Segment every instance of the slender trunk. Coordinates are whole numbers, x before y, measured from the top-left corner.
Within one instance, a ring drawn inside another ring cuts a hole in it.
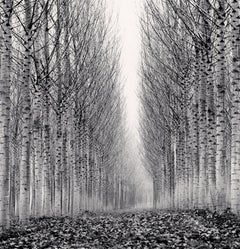
[[[208,91],[207,100],[207,110],[208,132],[208,184],[209,186],[207,200],[208,207],[212,209],[215,209],[216,205],[216,170],[215,166],[216,158],[216,128],[215,130],[216,124],[215,106],[214,97],[215,97],[214,93],[213,72],[212,66],[213,65],[209,64],[208,72],[209,72],[207,80],[207,93]]]
[[[200,70],[201,76],[200,81],[199,102],[200,106],[199,111],[199,199],[200,197],[199,203],[199,207],[205,207],[206,205],[206,200],[207,188],[206,190],[207,182],[207,171],[206,158],[207,152],[206,148],[207,144],[207,130],[206,109],[206,57],[206,52],[202,50],[202,58]]]
[[[41,146],[41,141],[42,137],[41,135],[42,131],[41,131],[40,110],[40,101],[38,97],[39,96],[35,96],[34,108],[33,113],[34,111],[33,130],[33,135],[34,151],[35,179],[34,183],[35,195],[34,202],[35,210],[34,214],[38,217],[42,215],[42,180],[41,182],[42,176],[42,167]]]
[[[31,18],[31,4],[29,0],[24,0],[25,16],[25,49],[23,61],[23,70],[22,74],[23,84],[23,101],[22,106],[23,110],[22,117],[23,122],[22,133],[22,149],[20,165],[20,185],[19,208],[19,219],[24,222],[29,218],[30,212],[30,162],[31,144],[30,146],[31,140],[31,133],[30,135],[31,127],[31,109],[30,88],[29,90],[30,85],[31,63],[31,50],[32,46],[31,25],[32,27]]]
[[[52,214],[51,189],[51,174],[50,151],[51,146],[50,137],[50,102],[50,79],[49,74],[50,68],[49,70],[50,64],[50,55],[49,51],[50,41],[49,35],[50,37],[49,30],[49,5],[48,1],[44,1],[45,6],[44,15],[45,19],[44,34],[44,55],[46,66],[45,64],[45,69],[44,96],[44,100],[45,104],[44,113],[44,169],[43,167],[44,173],[43,178],[44,184],[44,201],[43,199],[44,207],[43,205],[45,215],[50,215]]]
[[[199,97],[198,99],[199,92],[199,88],[198,84],[199,78],[198,74],[199,66],[199,61],[198,63],[199,57],[199,52],[197,48],[196,50],[196,56],[195,60],[196,64],[194,68],[194,89],[194,95],[192,107],[193,124],[192,122],[193,129],[192,142],[193,148],[192,153],[193,162],[192,160],[193,174],[193,207],[197,207],[199,203]]]
[[[73,146],[72,150],[73,164],[73,184],[72,203],[72,210],[73,208],[72,214],[76,214],[79,213],[80,209],[80,194],[81,176],[80,168],[81,162],[80,163],[81,158],[81,145],[80,147],[81,140],[80,142],[81,135],[79,129],[80,129],[78,120],[79,118],[78,116],[77,118],[79,106],[78,108],[78,102],[76,101],[75,105],[74,122],[73,120],[74,125],[72,137],[72,142]]]
[[[62,155],[63,159],[62,160],[62,164],[63,168],[62,173],[62,188],[61,186],[62,192],[62,205],[61,203],[62,209],[62,213],[63,215],[67,215],[68,213],[68,202],[70,197],[68,193],[68,189],[69,185],[68,186],[69,178],[69,172],[68,155],[67,150],[68,134],[66,126],[67,126],[65,123],[65,126],[63,134],[63,138]]]
[[[12,49],[11,44],[12,37],[11,30],[11,21],[12,5],[12,1],[7,0],[3,5],[5,13],[5,17],[3,20],[2,28],[0,36],[3,35],[4,46],[1,49],[2,53],[0,59],[1,59],[0,66],[1,64],[0,71],[0,115],[1,119],[0,126],[0,155],[1,153],[0,168],[1,171],[0,176],[0,231],[9,227],[9,175],[10,169],[9,165],[10,161],[9,152],[10,154],[9,145],[9,140],[10,104],[10,83],[11,61],[11,53]]]
[[[54,201],[55,215],[60,215],[61,213],[61,176],[62,164],[61,160],[62,146],[62,72],[60,53],[61,53],[60,48],[61,25],[62,20],[61,9],[61,5],[60,0],[57,0],[57,15],[56,36],[57,36],[56,43],[56,61],[57,65],[58,87],[57,99],[58,107],[57,120],[56,149],[56,153],[55,174],[55,180],[54,178],[55,186]]]
[[[240,87],[240,37],[239,27],[240,23],[240,10],[239,1],[235,0],[232,0],[231,4],[232,10],[231,25],[232,23],[232,74],[231,72],[232,80],[232,114],[231,118],[232,124],[232,135],[231,148],[232,152],[231,161],[231,207],[233,212],[238,213],[240,212],[240,186],[239,182],[240,176],[240,143],[240,111],[239,91]]]
[[[219,209],[226,209],[226,192],[227,188],[226,165],[226,118],[225,109],[226,111],[225,103],[226,81],[225,51],[225,41],[224,43],[225,35],[225,25],[224,21],[225,17],[225,0],[218,0],[219,6],[217,12],[218,16],[217,17],[217,22],[218,26],[217,31],[217,37],[216,46],[217,50],[216,67],[216,85],[217,89],[216,110],[216,179],[217,201],[217,205]]]
[[[64,69],[63,67],[64,73],[63,78],[65,90],[64,92],[67,92],[69,88],[71,89],[70,68],[70,61],[69,40],[69,32],[70,20],[69,5],[70,1],[68,0],[67,1],[63,1],[62,0],[64,20],[63,18],[64,24],[64,29],[63,27],[64,35],[64,65]],[[61,213],[66,215],[68,209],[67,205],[69,197],[67,193],[68,193],[68,182],[69,174],[68,170],[67,145],[68,138],[66,126],[68,125],[66,120],[65,120],[66,125],[65,126],[62,139],[62,184],[61,188],[62,198],[62,204],[61,202],[62,209]]]
[[[44,190],[43,197],[43,210],[45,215],[51,215],[51,190],[50,169],[50,148],[51,144],[50,139],[50,119],[49,121],[50,114],[50,110],[49,99],[47,95],[45,99],[45,104],[43,122],[44,129],[43,132],[43,137],[44,141],[43,146],[44,146],[43,163],[43,175],[42,173],[43,179],[42,177],[43,185],[43,192]],[[47,92],[46,95],[48,94]]]

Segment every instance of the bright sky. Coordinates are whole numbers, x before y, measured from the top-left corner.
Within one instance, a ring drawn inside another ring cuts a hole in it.
[[[121,79],[123,83],[126,105],[127,124],[126,125],[129,131],[129,142],[126,149],[130,157],[128,163],[130,167],[137,167],[138,176],[144,182],[145,188],[152,189],[151,181],[145,170],[141,165],[139,150],[139,135],[138,131],[139,125],[139,104],[138,91],[140,87],[140,62],[141,48],[140,25],[140,19],[143,0],[108,0],[109,7],[114,11],[110,12],[115,20],[117,19],[117,30],[119,30],[118,37],[119,35],[121,50]]]
[[[109,4],[113,10],[113,18],[117,20],[119,32],[118,34],[120,39],[121,53],[121,61],[122,79],[121,79],[124,84],[124,89],[126,100],[126,104],[127,124],[132,135],[135,137],[138,129],[138,109],[139,105],[138,100],[137,93],[139,82],[139,74],[140,52],[141,41],[140,36],[139,18],[141,10],[141,6],[142,0],[108,0]]]

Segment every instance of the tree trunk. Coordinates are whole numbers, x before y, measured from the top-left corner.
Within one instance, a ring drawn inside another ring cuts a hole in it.
[[[226,208],[226,192],[227,188],[226,165],[226,116],[225,112],[226,108],[225,104],[226,81],[225,50],[225,25],[224,21],[225,17],[225,0],[218,0],[219,7],[217,13],[217,22],[218,26],[217,31],[217,37],[216,46],[217,50],[216,67],[216,85],[217,89],[216,108],[216,180],[217,200],[217,204],[218,208],[222,210]]]
[[[11,57],[12,47],[11,40],[12,42],[11,25],[12,1],[8,0],[3,5],[5,15],[3,19],[2,28],[0,26],[0,37],[2,34],[4,44],[1,49],[2,53],[0,59],[1,59],[0,66],[0,115],[1,119],[0,126],[0,152],[1,156],[0,165],[0,221],[0,233],[4,229],[9,228],[9,180],[10,166],[9,168],[10,160],[9,138],[10,106],[10,85],[11,81],[10,77],[11,67]]]
[[[31,50],[32,46],[31,27],[32,26],[31,19],[31,4],[29,0],[24,0],[25,16],[25,49],[23,61],[23,70],[22,74],[23,88],[23,101],[22,106],[23,110],[22,117],[23,122],[22,133],[22,149],[20,165],[20,185],[19,208],[19,219],[24,222],[29,218],[30,212],[30,162],[31,144],[30,146],[31,140],[31,133],[30,135],[31,127],[31,109],[30,88],[29,90],[30,85],[31,63]]]
[[[233,212],[238,213],[240,212],[240,186],[239,182],[240,176],[240,131],[240,103],[239,98],[240,80],[239,82],[240,76],[240,34],[239,29],[240,21],[240,10],[239,1],[235,0],[232,0],[231,4],[232,10],[231,24],[232,24],[232,73],[231,72],[232,80],[232,115],[231,119],[232,123],[232,135],[231,148],[232,152],[231,163],[231,207]]]

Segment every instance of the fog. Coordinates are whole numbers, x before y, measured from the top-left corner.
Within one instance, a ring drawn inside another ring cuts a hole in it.
[[[141,39],[140,28],[140,20],[143,1],[131,0],[108,0],[108,4],[110,17],[119,40],[121,54],[121,58],[120,62],[121,66],[121,74],[120,79],[123,86],[125,107],[127,135],[126,153],[128,154],[125,158],[128,167],[136,172],[135,176],[135,180],[142,183],[141,188],[148,191],[152,191],[152,180],[142,163],[141,156],[142,149],[139,131],[140,117],[139,112],[140,104],[139,100],[140,82],[141,77],[140,74]]]

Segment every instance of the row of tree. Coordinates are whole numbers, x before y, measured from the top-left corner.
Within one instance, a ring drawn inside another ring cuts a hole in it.
[[[142,22],[143,51],[142,68],[142,109],[143,123],[141,128],[144,148],[145,165],[153,175],[154,203],[155,207],[191,208],[196,207],[200,208],[223,209],[230,207],[236,213],[240,213],[240,3],[236,0],[167,0],[163,1],[153,0],[147,0],[145,6],[145,13]]]
[[[123,207],[128,202],[126,194],[131,185],[123,174],[124,166],[121,160],[122,150],[124,143],[124,127],[122,123],[122,104],[118,77],[119,71],[119,53],[115,45],[116,40],[112,34],[111,28],[106,22],[106,7],[104,1],[98,0],[84,0],[80,1],[70,0],[1,0],[0,7],[0,137],[0,226],[4,228],[8,227],[10,218],[17,218],[24,223],[30,216],[75,215],[83,209],[98,210]]]

